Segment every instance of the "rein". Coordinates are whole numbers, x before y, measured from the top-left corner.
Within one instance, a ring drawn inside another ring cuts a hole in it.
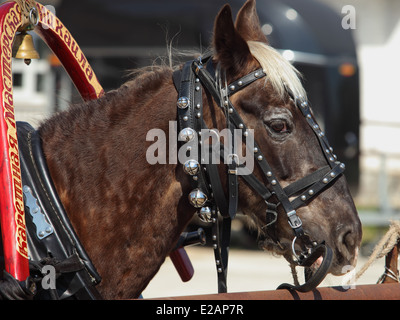
[[[189,202],[199,210],[198,214],[200,219],[206,222],[212,222],[212,237],[218,280],[218,293],[228,292],[226,284],[231,222],[235,217],[238,206],[238,170],[243,169],[235,152],[234,139],[229,142],[228,151],[226,146],[218,145],[223,155],[227,156],[228,196],[224,192],[218,169],[218,165],[201,157],[199,150],[206,148],[198,137],[205,130],[209,130],[203,119],[202,89],[206,90],[225,113],[227,126],[231,135],[238,129],[245,141],[253,137],[231,102],[229,97],[254,82],[267,76],[262,69],[258,69],[222,88],[217,87],[220,82],[210,57],[187,62],[181,70],[175,71],[173,77],[178,96],[177,104],[179,129],[178,140],[183,143],[190,155],[183,167],[185,172],[190,176],[193,189],[189,194]],[[303,292],[312,290],[323,280],[329,269],[333,258],[332,250],[323,242],[319,244],[314,241],[304,232],[301,221],[295,210],[305,205],[340,176],[345,168],[344,164],[337,161],[332,149],[312,114],[307,101],[302,97],[296,97],[287,87],[287,92],[300,110],[317,137],[328,164],[305,177],[283,188],[256,142],[252,150],[255,160],[268,184],[264,184],[250,171],[240,175],[245,181],[266,203],[266,228],[269,236],[279,244],[272,228],[277,219],[277,208],[280,204],[286,213],[288,222],[294,233],[292,248],[295,263],[300,266],[309,267],[322,255],[323,261],[318,270],[302,285],[294,286],[285,283],[278,288],[294,289]],[[303,242],[302,252],[299,256],[294,249],[298,238]],[[273,195],[278,200],[277,204],[269,201]],[[222,228],[220,228],[218,212],[222,217]],[[298,195],[293,201],[288,198]],[[208,156],[212,156],[212,145]]]

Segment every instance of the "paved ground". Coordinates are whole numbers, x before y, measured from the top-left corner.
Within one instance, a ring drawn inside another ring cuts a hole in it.
[[[262,291],[267,290],[273,290],[282,283],[286,282],[293,283],[292,278],[288,264],[284,258],[275,257],[270,254],[261,251],[247,250],[234,250],[230,250],[228,278],[228,292]],[[188,247],[187,251],[193,265],[195,272],[193,279],[183,284],[170,259],[168,258],[156,276],[143,293],[144,298],[208,294],[217,293],[217,286],[216,273],[212,249],[208,247]],[[384,258],[375,262],[355,284],[375,284],[383,272],[384,268]],[[329,275],[320,286],[333,286],[345,284],[345,279]],[[366,257],[361,257],[356,268],[356,272],[363,266],[367,259]],[[302,274],[302,269],[298,268],[299,276]]]

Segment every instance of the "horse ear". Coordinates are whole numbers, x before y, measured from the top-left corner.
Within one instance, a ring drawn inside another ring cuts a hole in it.
[[[258,41],[262,42],[267,43],[267,39],[261,29],[259,18],[256,9],[256,0],[248,0],[243,6],[238,13],[235,24],[237,30],[240,35],[247,41]]]
[[[235,28],[233,21],[231,8],[229,5],[225,5],[219,13],[215,21],[214,28],[214,38],[213,40],[215,52],[215,57],[217,61],[226,72],[228,76],[234,76],[246,65],[251,56],[249,48],[246,42]]]

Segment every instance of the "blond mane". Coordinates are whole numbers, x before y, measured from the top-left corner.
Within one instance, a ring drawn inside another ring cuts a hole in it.
[[[279,96],[283,99],[285,97],[286,89],[287,88],[292,91],[295,97],[301,97],[306,98],[306,93],[300,80],[301,76],[300,72],[277,51],[273,48],[264,43],[255,41],[247,41],[248,45],[253,56],[260,64],[263,70],[267,75],[267,80],[276,91]]]

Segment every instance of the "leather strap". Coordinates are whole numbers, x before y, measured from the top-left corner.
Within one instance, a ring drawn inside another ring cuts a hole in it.
[[[318,258],[322,256],[323,258],[322,262],[320,266],[307,280],[304,284],[295,286],[295,285],[284,283],[277,287],[277,290],[282,289],[294,290],[301,292],[307,292],[312,290],[316,288],[324,279],[332,263],[333,259],[333,254],[332,250],[324,244],[319,244],[314,250],[311,257],[307,260],[307,264],[301,265],[305,267],[310,267]]]

